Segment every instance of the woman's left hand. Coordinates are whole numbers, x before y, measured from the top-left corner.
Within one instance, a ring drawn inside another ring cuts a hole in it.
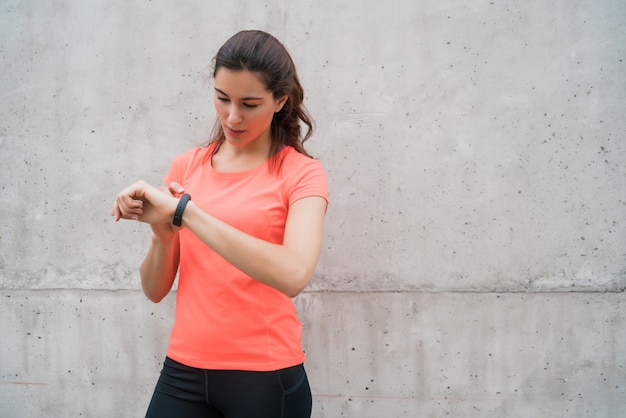
[[[129,219],[152,224],[170,223],[179,200],[170,194],[143,181],[139,181],[125,189],[117,195],[111,213],[117,222],[120,219]]]

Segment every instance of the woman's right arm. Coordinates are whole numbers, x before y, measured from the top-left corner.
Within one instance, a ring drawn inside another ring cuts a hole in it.
[[[158,303],[168,294],[171,289],[175,279],[179,264],[180,249],[178,232],[171,232],[165,235],[162,230],[157,232],[157,228],[167,228],[171,230],[170,225],[154,225],[151,245],[140,269],[141,283],[144,294],[154,303]]]
[[[152,239],[150,247],[140,269],[141,283],[144,294],[154,303],[158,303],[168,294],[172,287],[178,270],[180,257],[179,228],[174,226],[169,223],[164,224],[150,224],[152,231]],[[158,189],[172,196],[184,192],[184,188],[179,183],[171,182],[168,187],[162,186]]]
[[[152,241],[147,254],[140,268],[141,285],[144,293],[153,303],[158,303],[168,294],[172,287],[178,270],[180,257],[179,229],[168,222],[164,223],[151,223],[142,214],[156,212],[149,200],[141,199],[142,196],[130,197],[124,191],[118,194],[110,213],[117,221],[123,217],[149,223],[152,230]],[[179,183],[171,182],[169,188],[164,186],[158,187],[164,196],[171,198],[176,194],[184,193],[184,189]],[[152,217],[159,215],[158,210]],[[145,182],[139,182],[135,184],[145,184]]]

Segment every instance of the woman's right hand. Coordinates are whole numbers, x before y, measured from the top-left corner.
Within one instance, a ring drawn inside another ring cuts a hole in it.
[[[170,222],[159,224],[150,224],[153,233],[153,237],[162,241],[168,241],[172,239],[175,233],[177,233],[181,228],[175,226]],[[179,197],[184,192],[184,188],[180,184],[176,182],[172,182],[167,186],[163,185],[159,187],[160,190],[174,197]]]

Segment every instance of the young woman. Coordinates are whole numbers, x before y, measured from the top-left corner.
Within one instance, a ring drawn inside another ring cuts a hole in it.
[[[160,189],[140,180],[117,195],[111,213],[115,220],[128,219],[149,223],[152,230],[152,242],[140,270],[142,289],[151,301],[158,302],[169,292],[179,271],[175,320],[163,368],[147,413],[147,417],[310,417],[312,402],[310,388],[303,365],[305,357],[301,347],[301,328],[292,299],[308,285],[318,261],[323,236],[323,220],[327,206],[326,176],[319,162],[308,155],[302,145],[312,134],[312,122],[303,105],[303,92],[292,59],[282,44],[271,35],[260,31],[242,31],[230,38],[219,50],[215,58],[214,79],[214,102],[219,120],[208,146],[191,150],[175,158]],[[306,134],[301,134],[301,123],[307,126]]]

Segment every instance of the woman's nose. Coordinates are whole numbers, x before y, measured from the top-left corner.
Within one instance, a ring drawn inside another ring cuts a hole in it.
[[[241,122],[242,118],[242,117],[238,110],[236,106],[232,105],[231,105],[229,109],[228,116],[228,120],[229,124],[233,125]]]

